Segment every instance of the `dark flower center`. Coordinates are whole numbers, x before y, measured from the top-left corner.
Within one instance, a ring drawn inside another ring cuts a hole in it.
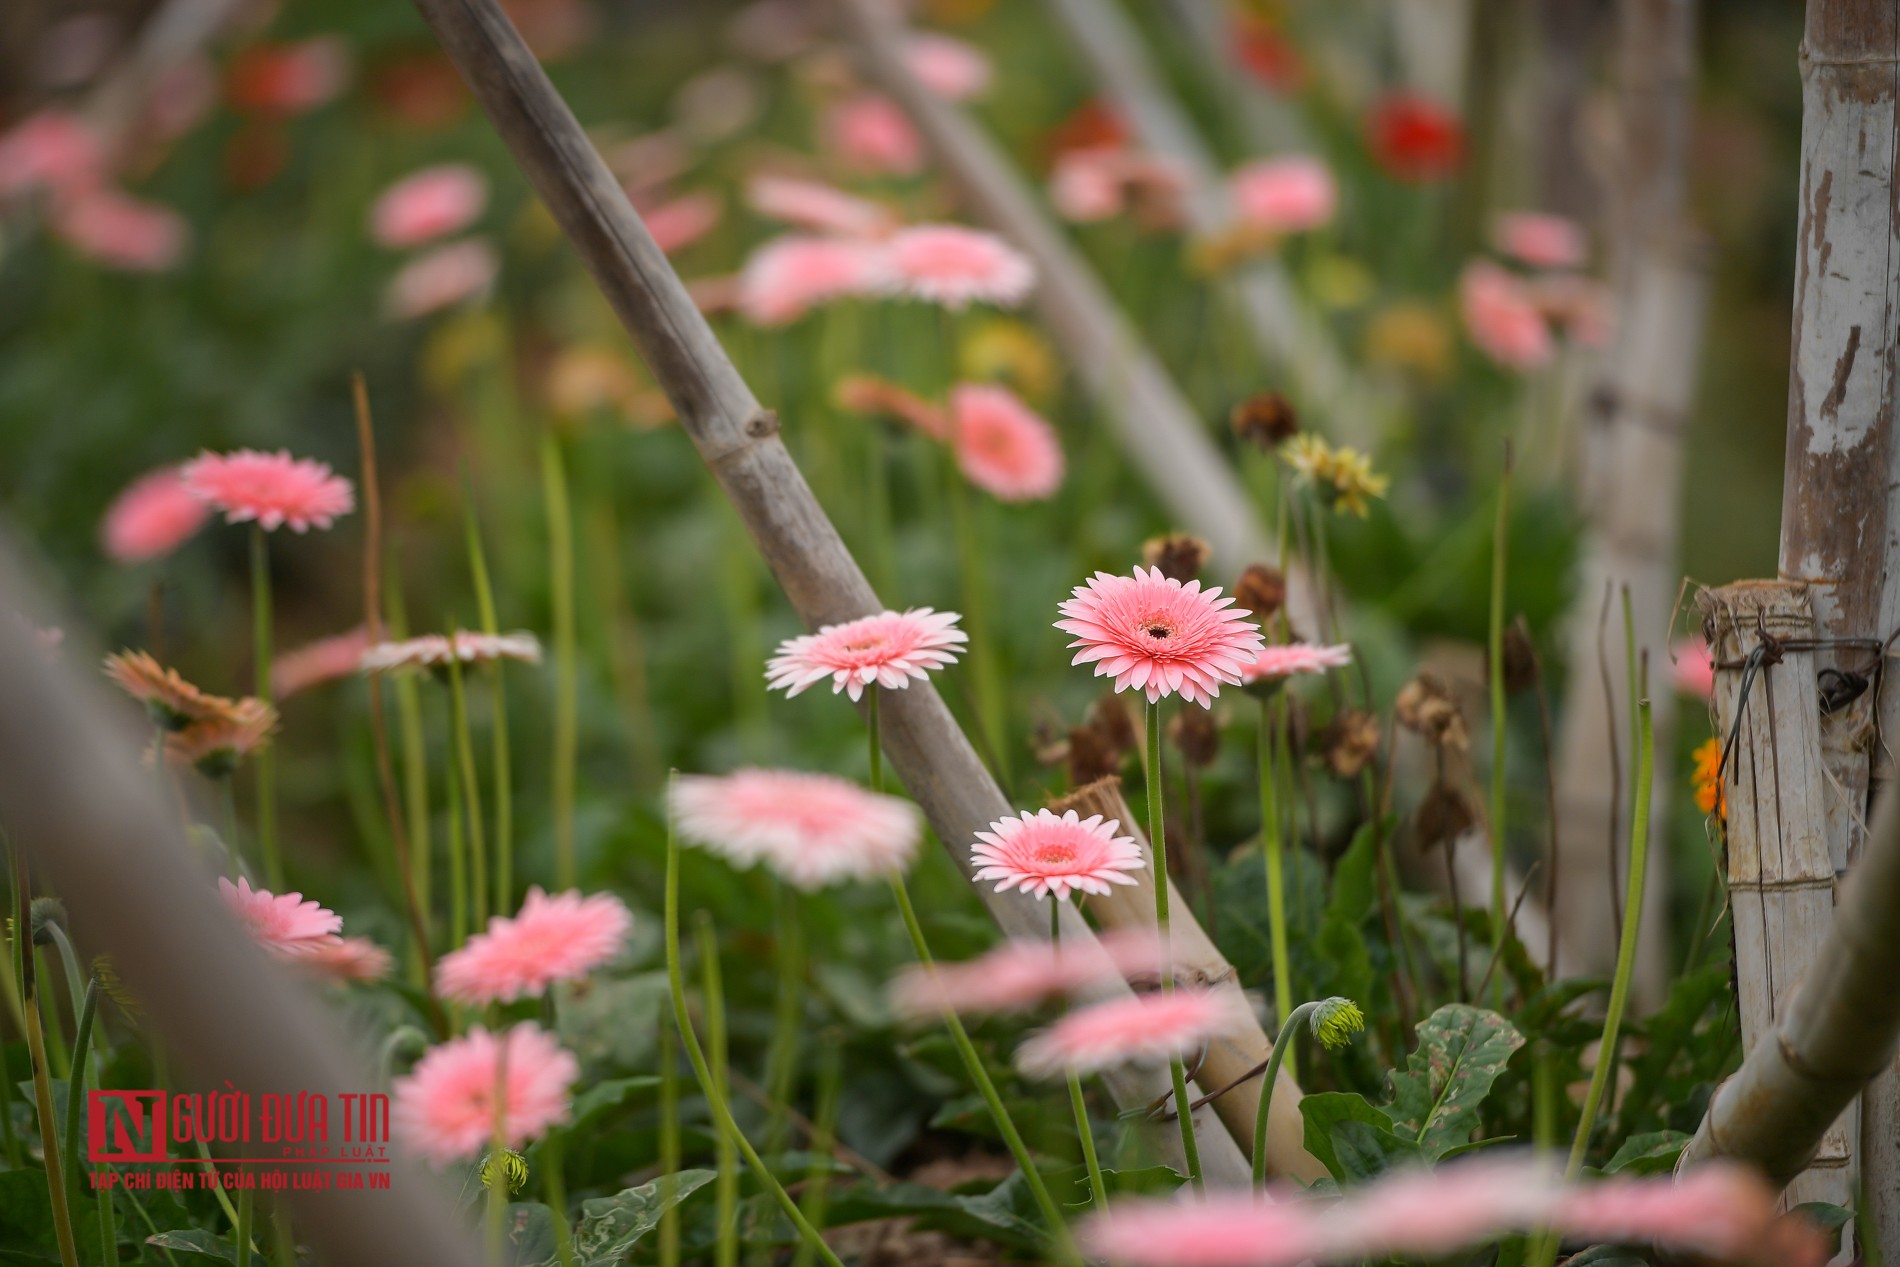
[[[1164,640],[1170,637],[1172,631],[1170,627],[1160,622],[1151,622],[1145,626],[1144,630],[1151,639]]]

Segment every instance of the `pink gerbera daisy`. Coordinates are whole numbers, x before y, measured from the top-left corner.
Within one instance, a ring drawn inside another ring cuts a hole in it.
[[[1325,1244],[1321,1228],[1310,1204],[1301,1200],[1267,1201],[1252,1193],[1209,1194],[1192,1202],[1143,1199],[1116,1202],[1107,1212],[1089,1216],[1078,1229],[1078,1239],[1089,1256],[1124,1267],[1288,1267],[1312,1259],[1323,1259]]]
[[[186,485],[179,467],[171,466],[147,473],[125,489],[109,508],[101,524],[101,543],[107,555],[117,562],[130,564],[164,557],[196,533],[210,516],[212,510]]]
[[[436,966],[436,983],[443,997],[473,1006],[542,994],[554,982],[580,979],[610,960],[621,950],[632,927],[632,916],[619,898],[607,893],[584,896],[575,890],[550,896],[538,887],[530,888],[516,917],[492,917],[486,931],[470,937],[463,947],[443,957]]]
[[[745,186],[746,201],[760,215],[809,230],[851,238],[870,239],[884,236],[896,227],[896,218],[886,207],[818,182],[773,175],[756,175]]]
[[[488,185],[485,176],[476,168],[466,163],[446,163],[424,168],[392,184],[371,207],[370,234],[379,245],[396,249],[412,247],[462,230],[478,218],[487,203]]]
[[[0,136],[0,199],[36,190],[49,190],[65,194],[90,187],[101,179],[107,167],[105,151],[92,129],[75,115],[54,108],[31,115]]]
[[[922,829],[917,807],[897,798],[867,791],[848,781],[828,775],[761,769],[742,769],[726,776],[681,776],[675,780],[668,801],[681,837],[716,852],[740,868],[762,862],[788,883],[807,891],[845,880],[863,880],[902,872],[913,856]]]
[[[816,306],[836,299],[880,294],[888,290],[892,279],[888,257],[881,246],[861,241],[787,235],[766,243],[747,259],[739,278],[739,308],[750,320],[763,326],[790,322]]]
[[[247,879],[241,878],[234,884],[229,879],[219,878],[220,891],[229,910],[240,922],[258,945],[267,950],[282,955],[292,955],[312,949],[315,944],[340,934],[342,923],[340,916],[298,893],[275,895],[268,891],[252,888]]]
[[[1232,177],[1231,188],[1236,215],[1246,224],[1278,235],[1320,228],[1334,217],[1338,201],[1337,187],[1331,172],[1322,162],[1303,155],[1256,161],[1237,170]]]
[[[1072,891],[1108,895],[1114,885],[1136,884],[1129,872],[1146,866],[1142,852],[1132,837],[1116,835],[1119,820],[1105,820],[1098,814],[1082,820],[1073,809],[1060,816],[1045,808],[1034,814],[1024,810],[1019,817],[998,819],[989,830],[976,832],[971,859],[979,867],[974,876],[977,881],[997,880],[997,892],[1017,888],[1039,899],[1052,892],[1057,900],[1067,899]]]
[[[392,317],[413,319],[485,295],[499,273],[500,261],[493,247],[485,239],[474,237],[439,246],[410,260],[391,279],[384,293],[384,308]]]
[[[103,266],[134,272],[162,271],[176,264],[183,255],[190,233],[186,222],[177,212],[160,204],[133,197],[106,186],[85,188],[55,204],[49,222],[54,231],[73,247]]]
[[[927,224],[901,230],[889,240],[889,257],[899,288],[911,296],[957,311],[976,301],[1010,308],[1021,303],[1031,290],[1035,279],[1034,268],[1028,260],[993,235],[959,225]]]
[[[1463,318],[1472,341],[1493,360],[1509,369],[1530,370],[1548,363],[1554,354],[1554,345],[1547,322],[1524,283],[1519,278],[1494,263],[1480,260],[1467,266],[1460,280],[1460,299]]]
[[[525,632],[491,635],[458,629],[452,637],[441,635],[424,635],[396,642],[387,642],[368,647],[361,653],[356,667],[366,673],[377,673],[400,669],[433,669],[448,665],[452,659],[465,664],[482,664],[510,660],[538,664],[542,657],[542,649],[535,635]]]
[[[956,627],[960,614],[921,608],[901,612],[887,611],[841,624],[824,626],[817,632],[784,641],[767,664],[768,689],[786,688],[788,698],[829,677],[835,694],[844,690],[854,702],[861,698],[865,687],[875,685],[898,690],[956,661],[968,636]]]
[[[904,48],[905,63],[911,74],[930,91],[948,100],[963,101],[981,95],[988,87],[993,76],[989,59],[979,50],[964,41],[936,33],[918,33],[909,37]]]
[[[1706,642],[1699,638],[1688,638],[1677,641],[1671,648],[1672,666],[1672,682],[1678,692],[1706,700],[1713,694],[1715,672],[1712,654]]]
[[[224,454],[206,453],[184,466],[183,478],[192,491],[213,508],[224,512],[228,523],[254,521],[266,531],[287,525],[301,534],[313,526],[327,530],[336,517],[349,513],[354,508],[352,483],[334,474],[328,465],[309,459],[294,459],[285,451],[271,454],[246,449]]]
[[[359,626],[349,631],[317,640],[278,655],[273,662],[271,676],[273,695],[280,700],[320,684],[350,676],[358,671],[363,655],[370,645],[367,628]]]
[[[392,1083],[392,1123],[396,1136],[433,1163],[445,1165],[476,1155],[498,1137],[502,1145],[516,1149],[567,1119],[570,1110],[569,1089],[579,1076],[578,1061],[553,1038],[532,1023],[520,1023],[500,1036],[481,1028],[428,1050],[409,1075]]]
[[[643,199],[636,207],[649,234],[660,249],[669,254],[682,250],[703,238],[715,228],[724,215],[724,204],[717,195],[700,189],[661,201],[649,202]]]
[[[1053,427],[1027,407],[1013,392],[1002,386],[986,384],[960,384],[951,391],[949,402],[951,433],[959,467],[970,481],[1002,500],[1015,502],[1043,499],[1055,494],[1064,474],[1063,454]]]
[[[1153,972],[1163,953],[1160,940],[1151,928],[1105,931],[1094,945],[1014,939],[972,961],[906,968],[891,984],[890,995],[896,1011],[913,1018],[934,1017],[947,1010],[963,1013],[1006,1013],[1030,1009],[1055,996],[1137,972]]]
[[[296,965],[329,980],[341,983],[368,983],[386,978],[393,967],[393,960],[388,951],[366,938],[335,936],[300,944],[286,957]]]
[[[845,164],[863,173],[893,176],[914,176],[924,164],[923,141],[901,109],[886,97],[873,93],[861,93],[837,102],[828,109],[822,122],[824,146]]]
[[[1199,988],[1180,988],[1167,992],[1123,997],[1075,1011],[1026,1040],[1017,1051],[1016,1064],[1027,1075],[1043,1079],[1071,1072],[1087,1074],[1125,1064],[1157,1064],[1196,1051],[1204,1042],[1231,1031],[1239,1022],[1239,1008],[1232,995]]]
[[[1327,646],[1303,643],[1265,645],[1249,659],[1244,659],[1238,671],[1244,684],[1287,678],[1297,675],[1322,673],[1330,669],[1344,667],[1351,663],[1351,646],[1347,644]]]
[[[1437,1168],[1397,1168],[1327,1211],[1332,1259],[1445,1258],[1464,1248],[1542,1223],[1560,1189],[1560,1174],[1533,1156],[1514,1156],[1508,1159],[1466,1161]]]
[[[1534,268],[1549,269],[1573,269],[1581,267],[1587,259],[1587,242],[1583,229],[1574,220],[1555,214],[1528,212],[1511,212],[1498,215],[1494,231],[1495,244],[1500,251]]]
[[[1157,568],[1136,568],[1132,577],[1099,573],[1058,607],[1064,618],[1054,626],[1075,636],[1073,664],[1096,663],[1095,675],[1114,678],[1115,690],[1145,690],[1150,704],[1177,691],[1187,700],[1208,706],[1222,683],[1239,684],[1241,667],[1264,646],[1258,627],[1246,619],[1248,613],[1230,610],[1234,598],[1222,598],[1220,587],[1203,590],[1197,580],[1184,583],[1167,577]]]

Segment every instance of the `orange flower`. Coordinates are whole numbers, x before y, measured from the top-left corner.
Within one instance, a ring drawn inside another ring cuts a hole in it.
[[[191,764],[208,778],[228,777],[243,757],[265,745],[278,724],[278,712],[265,701],[248,697],[235,703],[231,716],[197,721],[165,737],[165,753],[168,759],[181,764]]]
[[[1719,738],[1711,737],[1698,746],[1692,755],[1695,765],[1692,775],[1695,802],[1702,814],[1713,814],[1720,819],[1726,819],[1726,792],[1721,780],[1722,744]]]
[[[179,732],[196,723],[210,722],[231,723],[239,720],[239,702],[202,691],[182,678],[176,670],[164,668],[147,652],[129,651],[107,657],[104,665],[106,674],[128,693],[146,705],[155,723],[166,731]]]

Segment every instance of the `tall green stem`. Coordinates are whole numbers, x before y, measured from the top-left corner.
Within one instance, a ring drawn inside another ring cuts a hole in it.
[[[661,1016],[659,1039],[660,1117],[659,1121],[661,1180],[663,1211],[659,1228],[659,1267],[679,1267],[681,1254],[680,1223],[673,1196],[682,1162],[682,1146],[679,1116],[678,1040],[671,1017]]]
[[[38,996],[38,973],[31,942],[30,894],[25,865],[16,858],[14,868],[16,907],[13,935],[17,969],[22,988],[24,1021],[48,1193],[62,1267],[78,1267],[76,1245],[66,1187],[51,1087],[51,1079]]]
[[[777,928],[775,958],[779,974],[773,1033],[768,1056],[767,1090],[769,1105],[764,1152],[769,1156],[778,1153],[784,1146],[793,1087],[796,1078],[804,1012],[804,968],[796,890],[781,881],[775,881]]]
[[[554,811],[556,882],[562,889],[571,888],[576,883],[575,822],[576,767],[578,754],[578,670],[576,642],[573,532],[567,482],[558,440],[551,434],[544,437],[541,449],[542,477],[548,524],[549,567],[556,684],[552,776]]]
[[[706,1045],[711,1077],[720,1099],[729,1103],[728,1049],[718,948],[709,915],[701,910],[695,917],[695,931],[702,976],[701,989],[707,1030]],[[716,1219],[715,1264],[719,1267],[736,1267],[739,1248],[737,1218],[739,1187],[739,1159],[730,1134],[721,1132],[716,1139]]]
[[[1099,1162],[1097,1150],[1079,1075],[1071,1069],[1066,1074],[1072,1110],[1089,1180],[1092,1197],[1097,1211],[1106,1214],[1108,1194]],[[1060,919],[1063,902],[1052,895],[1050,937],[1052,948],[1060,945]]]
[[[1266,1183],[1267,1132],[1273,1095],[1281,1068],[1295,1042],[1299,1025],[1306,1023],[1313,1012],[1321,1005],[1321,1001],[1309,1001],[1286,1013],[1274,1043],[1266,1069],[1257,1107],[1252,1150],[1252,1182],[1256,1190],[1264,1191]]]
[[[820,1042],[816,1109],[813,1132],[810,1138],[811,1162],[807,1171],[801,1205],[809,1221],[815,1226],[823,1224],[828,1206],[831,1159],[840,1104],[843,1069],[842,1039]],[[810,1245],[801,1242],[791,1267],[809,1267],[812,1256]]]
[[[458,761],[451,759],[445,762],[447,815],[446,828],[449,869],[450,948],[458,948],[468,934],[467,911],[467,867],[462,821],[463,815]]]
[[[1277,695],[1261,701],[1258,750],[1263,852],[1267,888],[1270,943],[1274,984],[1275,1017],[1284,1019],[1292,1012],[1293,996],[1290,956],[1288,946],[1284,872],[1284,846],[1277,800],[1277,771],[1274,761],[1274,742],[1277,730]]]
[[[493,770],[495,830],[494,911],[504,915],[512,909],[513,864],[513,820],[511,758],[509,743],[507,699],[503,662],[498,660],[489,666],[488,677],[491,687],[493,711],[491,741],[491,758]],[[465,527],[480,625],[483,633],[493,638],[500,633],[497,611],[472,497],[468,492],[465,479]]]
[[[1164,816],[1161,707],[1158,700],[1146,705],[1146,742],[1147,758],[1146,791],[1158,934],[1163,958],[1159,969],[1162,993],[1171,993],[1174,987],[1169,907],[1169,887]],[[1191,1183],[1196,1192],[1204,1192],[1205,1187],[1182,1058],[1178,1054],[1170,1058],[1170,1073],[1183,1152]]]
[[[994,773],[1006,788],[1009,782],[1007,700],[996,660],[997,642],[989,634],[989,605],[979,527],[966,483],[952,455],[945,453],[950,485],[948,489],[963,597],[964,619],[969,635],[969,656],[980,714],[977,722],[987,742],[988,755],[1000,766]]]
[[[718,1130],[731,1137],[744,1156],[758,1180],[827,1267],[844,1267],[840,1259],[826,1244],[738,1128],[698,1042],[686,1003],[681,964],[678,911],[679,895],[679,845],[669,817],[668,826],[664,910],[664,938],[668,977],[675,1023]]]
[[[75,1032],[73,1070],[68,1082],[62,1155],[68,1162],[67,1185],[70,1199],[74,1205],[81,1192],[81,1167],[77,1164],[79,1124],[84,1118],[88,1058],[97,1005],[97,980],[93,979],[87,982],[79,1009]]]
[[[1501,948],[1506,942],[1505,845],[1505,784],[1507,741],[1504,663],[1504,616],[1511,456],[1507,447],[1503,473],[1499,486],[1493,548],[1488,634],[1490,707],[1493,743],[1489,835],[1492,855],[1490,925],[1495,944]],[[1495,1000],[1501,1007],[1505,974],[1496,977]]]
[[[549,1134],[541,1147],[541,1157],[545,1198],[554,1215],[553,1226],[557,1262],[563,1267],[575,1267],[575,1258],[570,1229],[562,1143],[562,1131],[557,1129]]]
[[[468,881],[473,928],[478,931],[486,927],[488,914],[487,853],[479,783],[459,654],[451,654],[447,663],[451,698],[453,741],[455,745],[465,808],[465,824],[470,862]],[[451,629],[449,638],[454,639],[456,630]]]
[[[252,526],[250,552],[256,697],[267,703],[272,702],[272,618],[267,536],[261,527]],[[276,832],[276,808],[273,748],[265,743],[254,755],[257,801],[258,831],[265,882],[273,892],[281,892],[284,879]]]

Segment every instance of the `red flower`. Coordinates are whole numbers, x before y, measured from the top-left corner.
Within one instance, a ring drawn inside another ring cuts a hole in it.
[[[1462,165],[1465,155],[1464,129],[1455,115],[1429,98],[1408,91],[1394,91],[1375,103],[1368,119],[1368,141],[1377,163],[1394,179],[1410,182],[1427,182],[1447,178]]]
[[[1255,19],[1236,17],[1230,31],[1237,60],[1243,68],[1273,92],[1284,94],[1297,91],[1305,79],[1305,66],[1293,44],[1273,25]]]

